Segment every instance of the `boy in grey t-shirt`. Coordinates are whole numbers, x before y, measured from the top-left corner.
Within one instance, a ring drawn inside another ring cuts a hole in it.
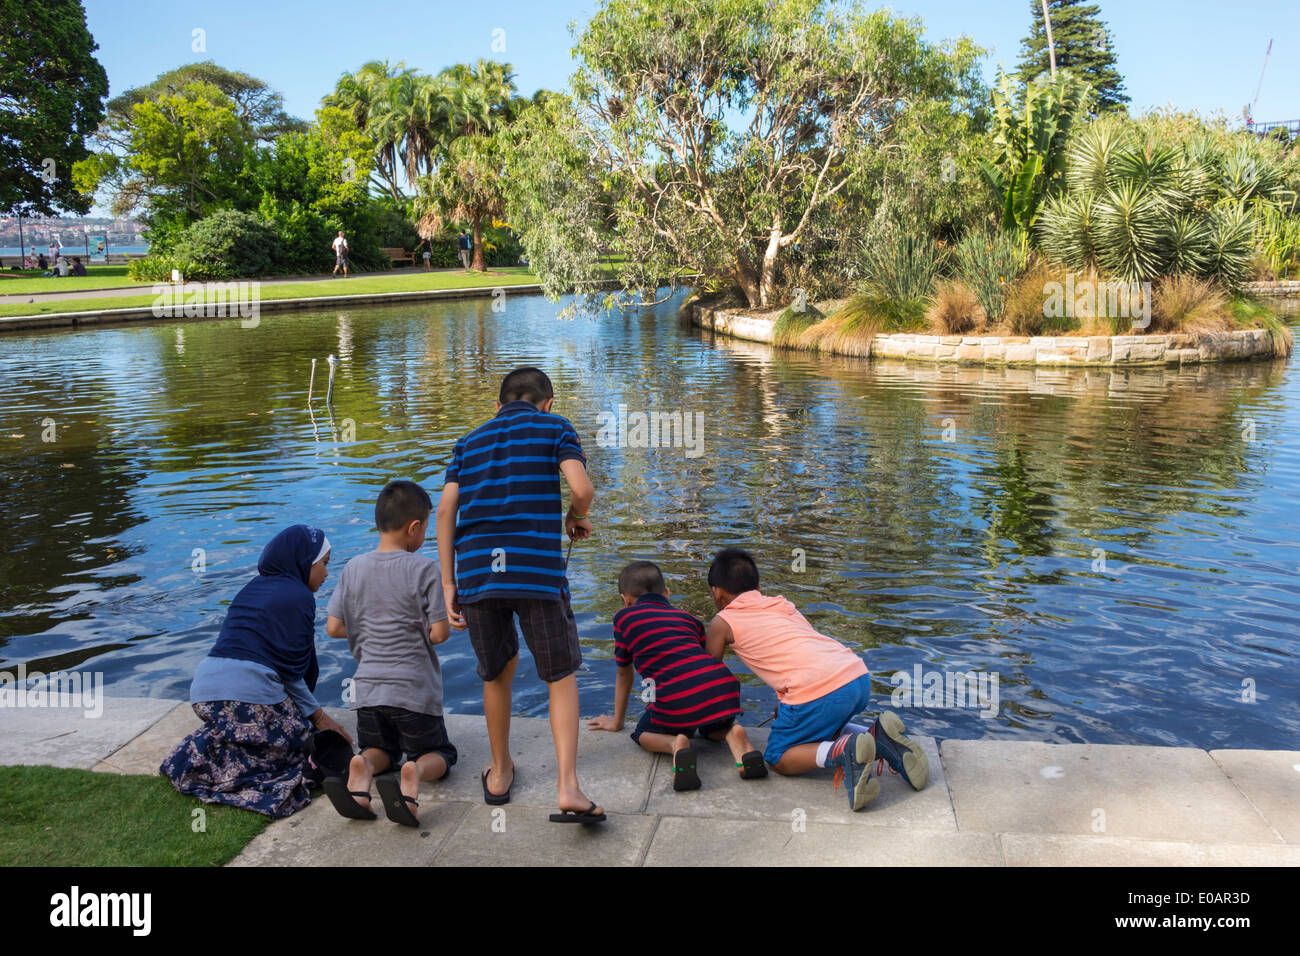
[[[426,492],[412,481],[390,481],[376,501],[375,516],[380,541],[377,549],[348,561],[328,605],[327,634],[346,641],[358,663],[354,684],[360,754],[352,758],[346,783],[339,777],[325,781],[325,792],[337,810],[347,818],[375,819],[370,803],[370,784],[374,779],[390,821],[417,827],[419,781],[440,779],[457,760],[457,751],[448,739],[442,714],[442,684],[439,661],[432,646],[446,641],[450,633],[437,561],[414,553],[424,544],[432,503]],[[391,773],[401,762],[403,751],[409,756],[398,774]]]

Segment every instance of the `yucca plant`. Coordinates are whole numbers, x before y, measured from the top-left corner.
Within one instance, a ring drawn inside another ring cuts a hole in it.
[[[1213,209],[1210,222],[1210,259],[1208,267],[1202,274],[1218,278],[1227,288],[1234,289],[1247,279],[1254,250],[1254,227],[1250,215],[1240,205],[1226,200]]]
[[[1287,198],[1282,171],[1275,157],[1252,142],[1227,143],[1205,132],[1176,139],[1166,130],[1145,131],[1121,117],[1096,120],[1078,132],[1067,150],[1064,192],[1046,201],[1034,232],[1045,254],[1075,270],[1094,268],[1122,281],[1152,281],[1163,275],[1191,274],[1216,279],[1232,289],[1246,279],[1254,249],[1258,210]]]

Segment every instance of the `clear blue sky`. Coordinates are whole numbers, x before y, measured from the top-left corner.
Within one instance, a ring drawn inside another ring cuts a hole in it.
[[[585,23],[598,5],[597,0],[474,3],[419,0],[413,3],[279,0],[204,0],[86,0],[90,29],[101,48],[97,55],[107,69],[112,96],[147,82],[169,68],[204,59],[253,74],[283,93],[289,112],[308,119],[341,73],[374,58],[400,61],[432,73],[450,63],[497,57],[515,65],[519,90],[528,96],[538,87],[565,89],[571,71],[569,22]],[[1167,105],[1237,116],[1254,94],[1270,36],[1275,42],[1255,114],[1258,120],[1300,119],[1300,4],[1292,0],[1238,0],[1228,3],[1200,0],[1099,0],[1103,18],[1108,23],[1134,109]],[[1031,0],[912,0],[888,5],[899,13],[921,16],[930,39],[968,35],[990,51],[985,71],[992,77],[999,61],[1013,67],[1030,20]],[[206,53],[192,51],[194,28],[206,30]],[[492,52],[494,29],[504,30],[505,53]]]

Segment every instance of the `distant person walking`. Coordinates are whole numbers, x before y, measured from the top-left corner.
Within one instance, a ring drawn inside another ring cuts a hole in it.
[[[422,255],[425,271],[431,271],[431,240],[425,240]]]
[[[459,238],[459,256],[464,269],[469,271],[473,249],[473,239],[462,228]]]
[[[343,232],[341,229],[332,243],[332,247],[335,253],[336,259],[336,263],[332,275],[337,275],[340,266],[346,279],[348,277],[349,259],[349,253],[348,244]]]

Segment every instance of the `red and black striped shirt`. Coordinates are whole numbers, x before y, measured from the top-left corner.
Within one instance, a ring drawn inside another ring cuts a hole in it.
[[[653,681],[654,699],[646,705],[655,723],[666,727],[686,729],[716,722],[740,714],[739,683],[724,664],[711,656],[704,649],[705,627],[696,617],[673,607],[663,594],[648,593],[639,597],[634,604],[621,609],[614,615],[615,659],[619,666],[634,665],[638,674]]]

